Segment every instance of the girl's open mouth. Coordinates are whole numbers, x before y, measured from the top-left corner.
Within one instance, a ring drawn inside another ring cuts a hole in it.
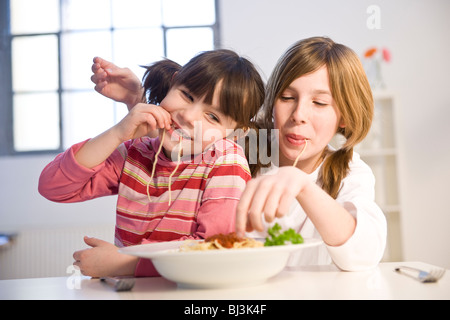
[[[180,137],[184,139],[191,140],[191,136],[183,130],[175,123],[173,122],[171,126],[171,129],[166,131],[170,134],[170,135],[176,137],[174,138],[178,138],[175,140],[179,140]]]
[[[291,144],[296,146],[300,146],[304,144],[307,139],[303,136],[294,134],[288,134],[285,136],[287,141]]]

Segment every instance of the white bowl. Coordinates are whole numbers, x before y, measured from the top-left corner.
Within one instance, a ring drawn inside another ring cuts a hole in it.
[[[323,241],[316,239],[305,239],[303,244],[251,248],[220,250],[198,251],[181,251],[177,249],[184,241],[167,242],[128,247],[120,249],[121,253],[133,255],[138,257],[151,259],[157,271],[164,277],[177,283],[180,287],[199,288],[218,288],[246,286],[260,284],[282,271],[286,265],[291,252],[300,250],[304,248],[320,245]]]

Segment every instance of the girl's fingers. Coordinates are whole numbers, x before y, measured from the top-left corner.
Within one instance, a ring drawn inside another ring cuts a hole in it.
[[[169,113],[161,107],[149,104],[139,103],[129,112],[134,115],[143,116],[142,121],[147,123],[151,128],[151,130],[160,129],[165,129],[169,130],[171,123],[171,117]]]
[[[159,109],[153,109],[150,113],[154,118],[156,120],[157,124],[158,127],[154,129],[164,129],[164,128],[168,130],[170,129],[170,123],[171,119],[169,114],[165,113],[167,112],[161,108],[157,108]]]
[[[264,215],[265,220],[270,223],[271,222],[272,222],[277,215],[278,208],[280,207],[280,202],[281,202],[280,198],[282,198],[284,190],[285,189],[278,187],[275,183],[271,188],[267,195],[266,194],[265,204],[263,209]]]
[[[240,236],[244,236],[245,231],[252,231],[250,222],[248,218],[248,214],[249,208],[253,198],[253,195],[257,186],[254,180],[250,180],[247,184],[242,194],[237,207],[236,212],[236,233]]]
[[[268,199],[271,188],[264,183],[264,179],[262,179],[257,181],[258,185],[255,189],[248,211],[248,218],[251,225],[255,230],[259,231],[263,231],[264,228],[262,220],[262,216],[267,199]]]
[[[275,213],[275,217],[280,218],[284,216],[289,213],[290,207],[292,203],[295,199],[296,198],[292,196],[288,193],[283,193],[280,198],[278,205],[278,206]]]

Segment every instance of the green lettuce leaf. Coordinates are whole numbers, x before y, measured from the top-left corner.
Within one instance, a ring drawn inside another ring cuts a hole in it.
[[[264,246],[273,246],[289,244],[299,244],[304,242],[302,236],[296,232],[291,228],[281,233],[281,226],[277,223],[272,227],[267,230],[269,235],[266,239]]]

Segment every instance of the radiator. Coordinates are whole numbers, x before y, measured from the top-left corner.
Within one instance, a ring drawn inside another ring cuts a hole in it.
[[[12,242],[6,246],[0,248],[0,280],[26,278],[69,276],[68,269],[73,262],[72,252],[89,247],[82,240],[85,235],[99,238],[113,243],[114,235],[114,225],[106,225],[104,226],[73,227],[67,228],[58,228],[34,230],[26,230],[19,233],[14,237]]]

